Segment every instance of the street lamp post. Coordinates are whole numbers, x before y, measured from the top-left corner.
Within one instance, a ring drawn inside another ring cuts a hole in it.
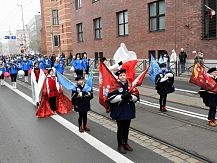
[[[24,47],[26,47],[26,40],[25,29],[24,16],[23,9],[23,5],[22,4],[20,5],[18,4],[16,5],[21,7],[22,19],[23,26],[24,38],[23,42],[24,40]]]

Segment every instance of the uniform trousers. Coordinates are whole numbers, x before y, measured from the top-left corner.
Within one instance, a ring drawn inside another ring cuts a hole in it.
[[[131,121],[132,120],[119,120],[115,121],[117,122],[117,127],[118,127],[117,131],[117,135],[118,145],[119,146],[123,144],[127,144],[128,140],[129,129]]]

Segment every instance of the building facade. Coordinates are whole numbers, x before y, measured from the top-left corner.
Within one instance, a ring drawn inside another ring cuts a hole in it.
[[[35,15],[29,22],[27,26],[29,39],[29,48],[34,51],[37,52],[41,53],[41,37],[40,32],[42,27],[41,26],[41,15]]]
[[[22,30],[24,29],[18,29],[20,30],[16,30],[16,42],[17,52],[21,51],[20,50],[20,47],[23,46],[27,48],[28,48],[30,44],[29,40],[28,29]]]
[[[72,8],[71,7],[72,5],[71,0],[41,0],[41,6],[42,26],[41,36],[42,40],[42,53],[46,55],[47,54],[55,53],[56,54],[62,53],[62,52],[68,55],[72,54],[72,40],[71,35],[72,37],[71,17],[72,13],[71,12]]]
[[[44,49],[49,49],[50,35],[49,24],[50,26],[49,16],[51,12],[48,8],[52,8],[52,3],[57,5],[53,7],[60,10],[58,16],[61,23],[68,22],[62,25],[59,23],[57,32],[60,36],[60,43],[69,49],[70,49],[72,54],[87,52],[90,57],[94,57],[96,58],[104,56],[111,59],[113,55],[122,42],[125,43],[128,49],[137,53],[138,58],[149,58],[151,53],[157,58],[163,51],[167,51],[170,55],[173,48],[178,54],[181,48],[184,48],[188,55],[189,59],[193,58],[192,53],[193,50],[202,50],[206,59],[216,59],[217,51],[217,22],[216,15],[210,16],[210,10],[204,5],[206,5],[216,11],[217,5],[217,0],[181,0],[135,0],[137,1],[129,0],[59,0],[55,1],[47,0],[43,0],[41,7],[44,12],[43,17],[45,25],[43,37],[46,41]],[[67,29],[67,32],[61,29]],[[64,39],[64,35],[68,40]],[[68,33],[63,35],[64,32]]]

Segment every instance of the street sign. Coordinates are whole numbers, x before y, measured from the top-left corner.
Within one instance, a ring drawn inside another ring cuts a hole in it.
[[[16,36],[11,36],[11,39],[16,39]]]
[[[5,36],[4,39],[16,39],[16,36]]]
[[[5,36],[5,39],[10,39],[10,36]]]

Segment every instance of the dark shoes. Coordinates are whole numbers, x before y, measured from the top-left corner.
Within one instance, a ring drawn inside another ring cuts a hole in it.
[[[132,153],[133,150],[134,149],[127,144],[123,144],[124,149],[128,151],[131,151]]]
[[[83,133],[85,130],[86,132],[90,131],[90,127],[89,129],[86,125],[86,127],[79,127],[79,132]]]
[[[79,127],[79,132],[81,133],[85,132],[84,131],[83,127]]]
[[[162,112],[167,112],[167,108],[165,107],[161,107],[160,110]]]
[[[127,153],[123,145],[120,145],[118,148],[118,152],[120,152],[122,154],[126,154]]]
[[[86,132],[90,131],[90,127],[89,129],[86,125],[86,127],[84,127],[84,131],[88,131]]]
[[[126,154],[127,152],[128,151],[132,152],[133,150],[134,149],[127,144],[123,144],[118,147],[118,151],[123,154]]]

